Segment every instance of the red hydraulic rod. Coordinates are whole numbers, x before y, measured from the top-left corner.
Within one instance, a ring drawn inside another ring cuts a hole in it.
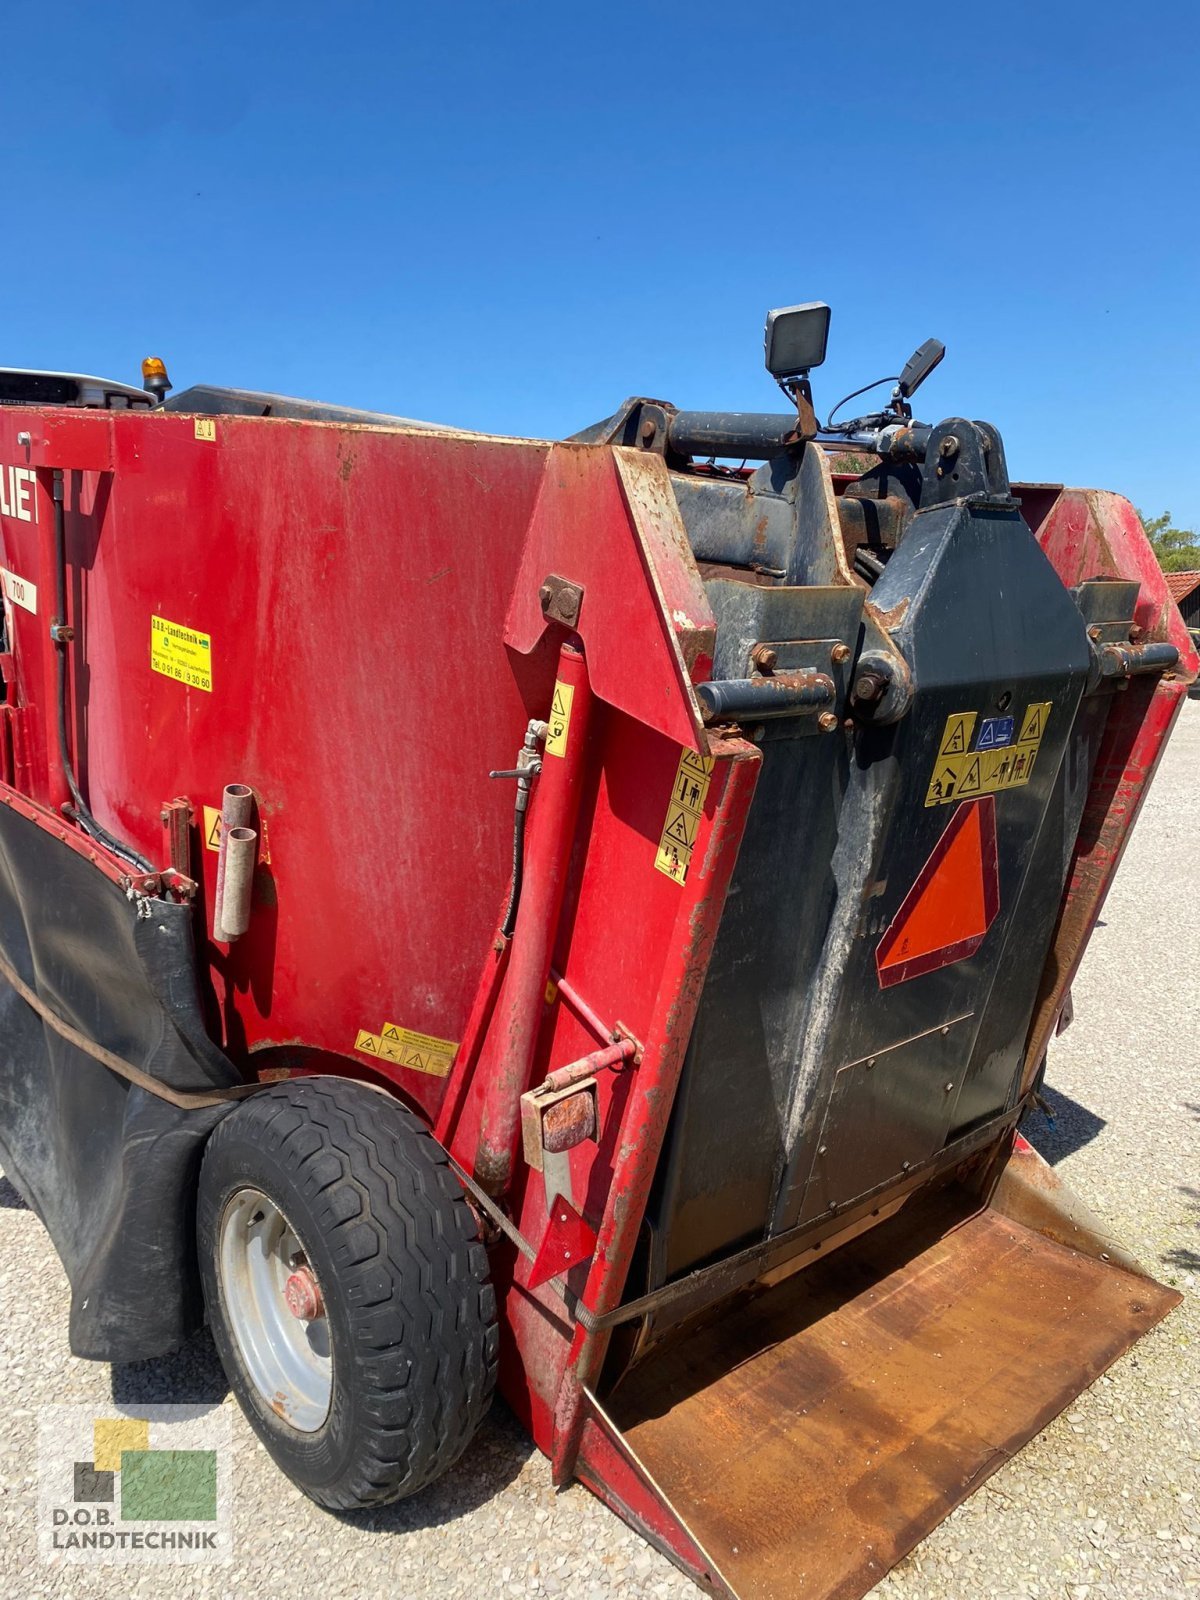
[[[562,645],[541,774],[536,781],[526,837],[524,881],[504,984],[473,1076],[483,1095],[475,1166],[475,1179],[494,1197],[503,1194],[509,1186],[520,1133],[520,1097],[528,1087],[586,772],[586,752],[592,696],[583,652],[569,644]]]
[[[550,978],[564,1002],[574,1014],[598,1039],[607,1041],[613,1038],[613,1033],[574,989],[570,983],[552,968]]]
[[[603,1070],[621,1066],[637,1054],[637,1044],[631,1039],[624,1039],[593,1052],[549,1073],[542,1084],[541,1089],[552,1092],[568,1087]]]

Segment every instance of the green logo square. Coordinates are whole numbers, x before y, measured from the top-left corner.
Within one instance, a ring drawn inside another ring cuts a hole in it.
[[[121,1518],[127,1521],[216,1521],[216,1452],[211,1450],[147,1450],[121,1452]]]

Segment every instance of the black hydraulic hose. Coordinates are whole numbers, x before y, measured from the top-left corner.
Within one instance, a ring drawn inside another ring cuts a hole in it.
[[[523,882],[523,861],[527,806],[521,802],[527,799],[527,792],[519,789],[514,817],[513,854],[513,868],[510,895],[501,931],[504,938],[511,938],[514,932],[520,901]]]
[[[95,819],[82,796],[69,752],[68,727],[69,676],[68,671],[68,650],[73,636],[67,625],[67,581],[63,473],[61,468],[53,471],[53,493],[56,554],[56,615],[51,627],[51,635],[57,654],[57,732],[60,757],[67,786],[72,797],[74,818],[86,832],[113,853],[142,872],[153,873],[154,869],[149,861],[110,833]]]

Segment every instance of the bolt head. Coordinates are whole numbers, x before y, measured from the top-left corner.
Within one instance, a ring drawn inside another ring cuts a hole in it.
[[[821,730],[827,733],[836,731],[839,726],[839,720],[836,714],[831,712],[823,712],[818,719],[818,724]]]
[[[841,664],[846,662],[852,654],[850,646],[844,643],[838,643],[833,646],[831,653],[831,659],[836,664]]]
[[[776,650],[768,646],[761,645],[756,647],[752,654],[753,662],[760,672],[767,674],[771,673],[777,664],[778,655]]]
[[[876,672],[865,672],[854,683],[852,693],[855,700],[866,703],[874,703],[884,697],[887,685],[883,678]]]
[[[651,443],[655,437],[657,432],[657,424],[653,419],[647,418],[641,423],[640,434],[641,441],[645,444]]]
[[[952,457],[959,452],[960,444],[956,435],[947,435],[942,438],[939,445],[939,454],[944,458]]]

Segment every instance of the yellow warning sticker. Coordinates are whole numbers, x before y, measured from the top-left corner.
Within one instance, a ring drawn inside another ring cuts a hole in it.
[[[555,685],[551,712],[548,722],[548,731],[545,743],[546,753],[561,757],[565,756],[567,746],[574,690],[573,686],[557,681]]]
[[[189,687],[212,693],[211,637],[207,634],[181,626],[156,615],[152,615],[150,658],[152,669]]]
[[[1017,742],[1021,744],[1040,741],[1044,731],[1051,707],[1051,702],[1030,704],[1026,709]]]
[[[948,718],[939,748],[939,754],[943,756],[963,754],[968,751],[977,714],[973,711],[953,714]]]
[[[680,884],[685,882],[710,784],[714,762],[712,758],[684,749],[680,758],[654,864],[656,869]]]
[[[393,1023],[385,1023],[379,1033],[359,1029],[354,1048],[358,1051],[401,1066],[435,1076],[444,1077],[449,1073],[458,1047],[457,1043],[400,1027]]]
[[[1021,720],[1019,736],[1014,744],[983,747],[1000,722],[1008,724],[1003,733],[1011,739],[1014,718],[986,719],[980,739],[980,746],[972,752],[970,745],[977,717],[975,712],[954,713],[947,719],[926,796],[925,807],[929,807],[1022,786],[1030,781],[1051,708],[1050,702],[1027,705]]]
[[[221,835],[221,814],[219,808],[203,805],[203,820],[204,840],[206,848],[215,851],[219,851]]]
[[[216,424],[214,418],[195,418],[194,433],[196,440],[207,442],[216,442]]]

